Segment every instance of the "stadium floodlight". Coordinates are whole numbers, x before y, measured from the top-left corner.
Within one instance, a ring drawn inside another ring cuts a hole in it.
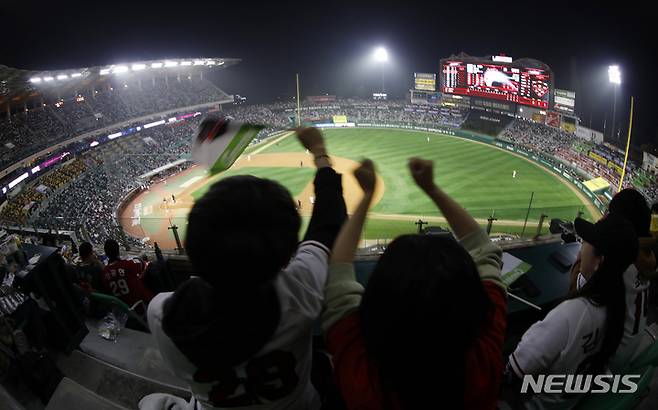
[[[151,64],[151,68],[155,69],[160,68],[164,67],[163,66],[163,63],[159,62],[155,63],[153,63]]]
[[[217,65],[221,65],[220,66],[224,64],[226,62],[223,61],[221,61],[217,63]]]
[[[612,65],[608,67],[609,82],[613,84],[614,94],[612,121],[611,136],[614,137],[615,133],[616,112],[617,98],[617,90],[621,84],[621,73],[618,65]],[[604,128],[604,134],[605,132],[605,126]]]
[[[164,65],[166,67],[174,67],[178,66],[179,63],[175,61],[166,61]]]
[[[179,64],[182,66],[191,66],[192,64],[192,62],[190,61],[183,61]]]
[[[68,75],[64,74],[57,75],[57,80],[64,80],[68,79]]]
[[[73,73],[72,75],[71,73],[71,78],[77,78],[82,76],[82,73]]]
[[[127,66],[123,65],[118,65],[120,66],[115,66],[112,71],[112,73],[117,74],[119,74],[127,72],[129,69]]]
[[[110,73],[111,69],[109,68],[104,68],[106,69],[101,69],[99,73],[101,75],[106,75]]]
[[[146,64],[140,63],[135,63],[137,64],[132,64],[131,69],[134,71],[138,71],[143,70],[146,68]]]
[[[207,65],[214,65],[217,63],[213,60],[208,60],[207,63]]]
[[[615,65],[608,66],[609,82],[615,84],[620,85],[621,83],[621,73],[619,69],[619,66]]]
[[[202,60],[195,60],[193,64],[195,66],[203,65],[206,63]]]
[[[39,83],[43,80],[39,77],[32,77],[31,79],[30,77],[30,82],[33,83]]]
[[[54,77],[50,76],[47,76],[42,79],[46,82],[49,82],[54,80]]]
[[[381,63],[389,61],[388,60],[388,54],[387,50],[383,47],[377,47],[374,51],[373,55],[375,60],[376,61]]]

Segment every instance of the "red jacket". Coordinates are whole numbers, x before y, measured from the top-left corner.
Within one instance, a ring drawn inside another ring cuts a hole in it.
[[[120,299],[130,306],[142,299],[146,306],[153,297],[152,292],[144,284],[142,278],[144,266],[142,262],[135,259],[123,260],[115,261],[107,265],[104,269],[102,277],[103,286],[106,292]]]
[[[384,404],[392,395],[387,396],[382,392],[378,370],[368,358],[361,332],[360,318],[358,312],[353,312],[336,323],[330,330],[327,336],[327,345],[329,352],[333,355],[334,371],[337,384],[349,410],[379,409],[386,408]],[[465,367],[465,381],[466,391],[464,399],[465,409],[475,409],[480,410],[496,408],[500,384],[503,371],[502,346],[504,341],[506,326],[507,302],[505,293],[501,287],[492,281],[484,280],[483,285],[494,305],[494,309],[486,327],[476,343],[466,354]],[[402,409],[400,403],[388,403],[389,408]]]

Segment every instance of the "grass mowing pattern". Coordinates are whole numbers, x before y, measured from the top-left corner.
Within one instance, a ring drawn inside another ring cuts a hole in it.
[[[586,218],[592,218],[575,193],[544,169],[533,164],[526,160],[489,146],[462,139],[431,133],[384,129],[342,129],[324,131],[329,154],[357,160],[367,157],[375,162],[386,187],[384,197],[372,211],[387,214],[404,214],[437,215],[436,207],[415,186],[406,168],[406,159],[416,155],[435,161],[435,178],[442,188],[451,195],[475,217],[489,217],[495,209],[495,217],[501,219],[524,220],[532,191],[535,191],[529,220],[537,220],[542,212],[553,218],[573,219],[579,210],[584,210]],[[281,152],[298,152],[303,150],[295,138],[289,137],[263,151],[264,153]],[[514,170],[518,172],[516,178],[511,178]]]

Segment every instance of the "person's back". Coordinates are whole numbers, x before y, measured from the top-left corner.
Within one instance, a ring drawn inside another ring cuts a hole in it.
[[[318,131],[306,129],[299,138],[315,156],[318,169],[314,183],[317,200],[303,242],[297,243],[301,221],[291,195],[279,183],[248,176],[238,176],[224,179],[217,183],[196,203],[189,216],[186,248],[196,275],[173,292],[159,294],[151,302],[148,312],[149,326],[165,361],[172,372],[189,385],[195,399],[204,408],[295,409],[319,409],[319,397],[310,382],[312,347],[312,324],[321,312],[329,252],[339,228],[346,215],[340,176],[330,166]],[[308,144],[308,132],[314,134],[316,144]],[[142,402],[157,398],[146,396]]]
[[[105,252],[109,260],[107,266],[103,267],[102,282],[105,292],[114,296],[125,302],[128,306],[132,306],[141,300],[144,304],[144,309],[153,297],[152,293],[144,284],[142,280],[143,264],[137,259],[124,260],[120,259],[119,252],[119,246],[117,242],[111,239],[106,241],[105,246]]]
[[[428,235],[404,235],[397,238],[387,247],[370,276],[365,290],[356,280],[353,260],[368,208],[373,198],[376,181],[373,164],[367,160],[354,173],[364,192],[363,198],[350,219],[343,227],[333,248],[328,282],[325,289],[327,302],[322,321],[328,351],[332,356],[336,383],[349,409],[407,409],[446,408],[495,409],[503,366],[502,352],[506,323],[506,293],[500,278],[502,252],[468,213],[433,182],[433,170],[431,161],[411,159],[409,166],[416,183],[426,192],[446,218],[459,242],[450,238]]]
[[[78,284],[86,288],[89,288],[96,291],[102,290],[102,276],[104,267],[97,257],[90,242],[83,242],[79,247],[80,262],[76,267]]]
[[[515,351],[510,357],[509,364],[517,376],[521,378],[525,375],[546,374],[572,375],[581,374],[586,370],[592,357],[601,351],[606,319],[606,311],[605,307],[595,305],[585,298],[578,298],[565,301],[550,311],[545,319],[535,324],[527,330]],[[578,397],[567,397],[560,393],[556,394],[543,393],[534,396],[525,404],[527,408],[561,409],[570,407],[578,401]]]

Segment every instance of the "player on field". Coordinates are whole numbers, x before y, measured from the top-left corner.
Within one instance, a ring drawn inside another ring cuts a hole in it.
[[[158,294],[149,306],[148,322],[164,360],[178,377],[189,385],[195,400],[204,408],[277,409],[320,409],[320,399],[310,381],[313,324],[321,312],[330,249],[346,215],[341,178],[332,168],[320,132],[314,128],[298,129],[299,140],[314,156],[317,172],[314,180],[316,201],[306,234],[300,244],[298,237],[301,221],[291,194],[277,182],[250,176],[229,177],[217,182],[194,206],[189,215],[186,248],[197,278],[190,279],[173,292]],[[142,406],[170,403],[172,396],[151,395],[142,399]]]
[[[516,178],[517,172],[516,170],[513,170],[513,178]]]
[[[377,263],[365,289],[356,281],[353,260],[368,208],[372,200],[376,182],[372,163],[367,161],[354,173],[365,194],[353,215],[341,230],[333,248],[326,290],[326,308],[321,318],[328,350],[332,354],[336,383],[349,409],[495,409],[503,367],[502,348],[505,335],[507,296],[500,278],[502,264],[500,248],[489,240],[485,232],[469,214],[433,182],[433,162],[413,158],[409,164],[413,178],[419,186],[434,202],[448,221],[457,239],[426,235],[402,235],[390,244]]]
[[[144,307],[136,309],[138,313],[143,313],[145,308],[153,297],[152,293],[146,286],[143,281],[144,269],[144,264],[138,259],[124,260],[120,258],[119,244],[114,239],[108,239],[104,245],[104,249],[105,253],[108,258],[108,265],[104,268],[102,276],[102,281],[105,292],[114,296],[125,302],[129,306],[133,306],[136,302],[143,301]]]
[[[626,302],[623,276],[628,267],[635,261],[638,253],[638,242],[635,230],[628,220],[616,214],[610,214],[593,224],[577,217],[575,223],[576,232],[583,240],[580,252],[580,272],[578,289],[571,297],[549,312],[543,320],[534,324],[527,330],[513,353],[509,356],[506,374],[506,379],[516,393],[520,392],[520,380],[526,375],[596,375],[605,374],[610,359],[618,349],[624,333],[624,321],[626,310]],[[578,395],[557,393],[539,393],[528,397],[521,397],[522,407],[531,408],[553,408],[570,409],[581,399]]]

